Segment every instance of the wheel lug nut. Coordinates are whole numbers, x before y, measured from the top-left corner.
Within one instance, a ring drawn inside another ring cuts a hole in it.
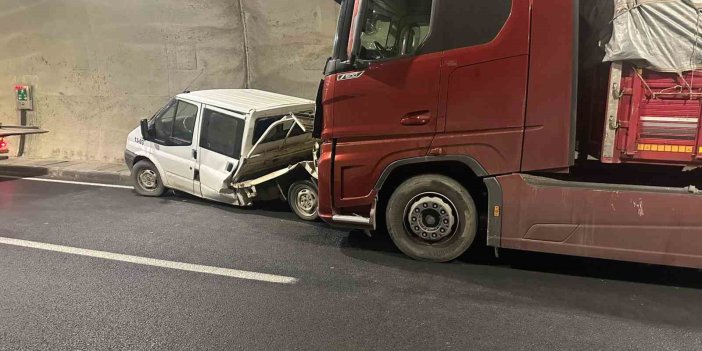
[[[424,209],[425,208],[428,208],[428,204],[424,203],[426,204],[423,204]]]
[[[433,239],[437,238],[437,234],[432,234],[432,238],[435,238]]]
[[[433,204],[433,208],[435,209],[439,207],[438,206],[437,204]]]
[[[417,217],[412,217],[411,221],[412,220],[414,222],[418,221],[417,220]]]
[[[418,208],[414,210],[415,213],[419,213],[420,211]]]
[[[443,221],[444,224],[448,224],[449,223],[449,219],[448,221],[447,219]]]
[[[422,233],[422,237],[426,237],[425,238],[429,235],[426,233]]]

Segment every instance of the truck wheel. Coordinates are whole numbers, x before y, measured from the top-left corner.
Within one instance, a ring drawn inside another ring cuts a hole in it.
[[[473,243],[477,229],[477,213],[475,204],[469,192],[460,184],[451,178],[440,175],[424,175],[409,179],[399,186],[390,198],[386,211],[386,219],[389,234],[396,245],[403,253],[417,260],[433,262],[447,262],[455,259],[462,255]]]
[[[307,180],[296,182],[290,186],[288,193],[288,201],[291,208],[297,216],[306,221],[316,221],[318,218],[318,191],[317,186],[314,182]]]
[[[154,197],[161,197],[167,190],[164,185],[161,177],[157,169],[154,164],[143,159],[135,164],[132,171],[132,177],[134,184],[134,188],[137,193],[143,196]]]

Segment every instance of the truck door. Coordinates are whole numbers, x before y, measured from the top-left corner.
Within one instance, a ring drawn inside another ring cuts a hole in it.
[[[245,116],[210,106],[203,107],[200,141],[198,150],[199,168],[199,181],[196,185],[199,195],[205,198],[226,203],[236,204],[236,198],[233,194],[228,192],[231,175],[237,170],[241,156],[245,123]]]
[[[168,187],[190,193],[194,192],[193,184],[196,161],[193,156],[194,144],[193,136],[200,108],[199,104],[178,100],[172,100],[153,121],[153,148],[151,152],[154,158],[164,171],[165,182]]]
[[[441,52],[422,55],[416,54],[429,34],[433,0],[363,0],[355,2],[354,18],[356,39],[351,39],[349,46],[357,62],[350,71],[338,73],[334,78],[334,89],[333,126],[337,157],[334,161],[335,179],[335,202],[342,207],[352,206],[356,203],[366,203],[373,187],[373,174],[378,173],[397,158],[425,156],[437,128]]]

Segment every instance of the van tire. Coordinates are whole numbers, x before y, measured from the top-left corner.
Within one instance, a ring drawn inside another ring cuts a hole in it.
[[[288,202],[291,208],[296,215],[303,220],[308,221],[315,221],[319,219],[318,207],[319,203],[318,188],[316,184],[309,180],[304,180],[293,183],[288,190]]]
[[[165,194],[167,190],[163,183],[162,178],[158,170],[152,162],[146,160],[142,160],[137,162],[132,169],[132,178],[135,191],[140,195],[148,197],[159,197]]]
[[[417,260],[432,262],[446,262],[454,260],[466,252],[474,242],[477,230],[478,216],[475,203],[469,192],[459,183],[453,179],[442,175],[423,175],[408,179],[397,188],[390,198],[386,210],[386,218],[388,233],[397,247],[408,256]]]

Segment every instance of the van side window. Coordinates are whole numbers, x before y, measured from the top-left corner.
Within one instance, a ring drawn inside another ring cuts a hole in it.
[[[187,146],[192,144],[193,134],[197,118],[198,108],[196,105],[176,100],[171,100],[154,118],[151,122],[154,133],[155,142],[163,145],[174,146]]]
[[[172,135],[173,143],[180,145],[190,145],[192,142],[194,130],[196,123],[198,111],[198,106],[183,101],[179,101],[175,115]]]
[[[240,159],[242,147],[245,120],[206,109],[203,113],[202,131],[200,141],[200,147],[236,159]]]
[[[364,60],[385,60],[415,54],[417,50],[425,41],[429,33],[430,24],[433,4],[433,0],[398,0],[389,2],[385,0],[370,0],[365,17],[365,22],[361,36],[361,47],[360,58]]]
[[[262,144],[278,141],[285,139],[292,127],[294,129],[290,134],[290,138],[304,134],[304,132],[297,124],[292,121],[289,122],[279,125],[267,136],[265,140],[261,141]],[[275,116],[271,117],[261,118],[257,120],[254,126],[253,143],[254,144],[258,143],[261,138],[271,125],[285,117],[286,116]]]

